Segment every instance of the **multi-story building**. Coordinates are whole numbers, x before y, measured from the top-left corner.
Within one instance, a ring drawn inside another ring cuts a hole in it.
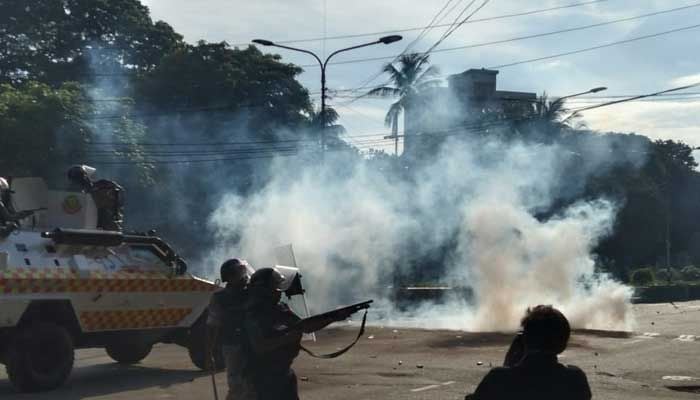
[[[441,142],[440,138],[449,136],[453,133],[462,135],[464,126],[468,126],[469,122],[478,120],[481,114],[488,112],[521,113],[526,109],[531,107],[537,99],[537,93],[497,90],[497,76],[500,71],[483,69],[470,69],[462,73],[449,76],[447,87],[437,87],[426,90],[414,101],[406,106],[404,120],[404,157],[411,157],[426,149],[427,145],[433,146],[437,143]]]

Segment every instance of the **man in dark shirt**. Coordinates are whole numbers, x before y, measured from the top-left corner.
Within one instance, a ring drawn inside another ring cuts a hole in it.
[[[230,259],[223,263],[220,269],[221,280],[226,283],[226,287],[213,295],[209,306],[207,319],[208,335],[208,343],[214,343],[218,341],[221,345],[227,372],[227,380],[229,388],[227,400],[237,399],[250,400],[256,399],[252,383],[244,377],[244,370],[246,366],[246,353],[243,347],[243,320],[245,312],[246,296],[246,288],[252,269],[245,261],[237,259]],[[206,352],[212,355],[211,348]]]
[[[98,215],[97,228],[114,231],[121,231],[123,226],[124,206],[124,188],[115,182],[110,180],[99,180],[93,183],[91,176],[97,171],[93,168],[85,165],[78,165],[71,167],[68,171],[68,178],[73,190],[80,190],[91,195],[96,206]]]
[[[556,356],[565,350],[570,336],[570,325],[562,313],[551,306],[540,305],[533,308],[528,309],[521,323],[523,331],[514,341],[506,359],[507,366],[494,368],[485,376],[473,394],[465,398],[471,400],[500,400],[517,399],[558,400],[562,399],[573,400],[591,400],[591,394],[585,373],[577,367],[560,364]]]
[[[262,268],[253,273],[248,286],[248,302],[245,320],[245,327],[249,350],[249,372],[252,376],[258,396],[258,400],[299,400],[296,375],[291,368],[293,362],[300,350],[302,334],[314,332],[323,328],[333,322],[346,319],[351,314],[339,315],[334,319],[315,320],[305,324],[287,305],[280,303],[285,280],[281,273],[274,268]]]
[[[0,177],[0,236],[4,237],[18,227],[17,222],[32,215],[32,211],[26,211],[16,212],[12,204],[11,197],[12,192],[8,183],[5,178]]]

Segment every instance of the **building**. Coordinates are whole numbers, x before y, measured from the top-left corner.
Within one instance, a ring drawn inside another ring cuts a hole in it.
[[[497,85],[497,76],[500,71],[483,69],[470,69],[464,72],[447,77],[448,86],[428,89],[414,102],[406,107],[404,121],[404,155],[408,158],[425,149],[429,142],[434,146],[436,142],[442,142],[434,139],[447,136],[450,132],[456,131],[470,121],[478,120],[479,115],[490,111],[507,113],[521,113],[526,109],[531,109],[537,98],[536,93],[498,90]]]

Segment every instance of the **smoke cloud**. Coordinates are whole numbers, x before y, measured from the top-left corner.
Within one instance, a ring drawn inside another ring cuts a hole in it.
[[[600,239],[611,232],[617,204],[605,199],[577,202],[546,217],[538,216],[563,198],[572,197],[570,177],[563,173],[579,160],[557,145],[534,145],[476,138],[469,141],[449,139],[430,161],[411,163],[388,172],[360,159],[347,166],[348,159],[329,155],[323,165],[304,166],[289,160],[275,160],[271,182],[254,195],[243,197],[233,193],[225,195],[208,222],[218,244],[208,263],[212,275],[219,260],[234,255],[247,258],[256,268],[275,264],[272,248],[292,242],[305,282],[314,312],[372,296],[385,301],[383,317],[386,323],[417,327],[476,330],[515,330],[526,307],[538,304],[552,304],[564,311],[576,328],[631,329],[633,322],[630,307],[631,290],[595,270],[595,259],[590,252]],[[473,299],[456,298],[440,304],[424,303],[400,312],[391,305],[391,286],[404,283],[445,285],[472,288]],[[421,265],[411,256],[436,252],[442,252],[441,262]],[[398,276],[424,277],[426,282],[396,282]]]

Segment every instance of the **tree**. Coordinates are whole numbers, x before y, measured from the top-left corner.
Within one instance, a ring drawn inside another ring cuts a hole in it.
[[[670,172],[683,173],[689,173],[699,166],[693,156],[693,148],[684,143],[671,140],[655,140],[653,149],[655,154]]]
[[[66,0],[56,1],[34,0],[0,1],[0,82],[18,82],[32,80],[59,85],[65,81],[88,81],[95,71],[116,74],[134,71],[148,71],[155,67],[162,56],[182,45],[182,38],[166,23],[161,21],[154,23],[150,18],[148,8],[138,0]]]
[[[545,91],[537,99],[529,110],[515,120],[516,129],[525,134],[528,139],[540,142],[550,142],[558,140],[564,131],[571,128],[571,123],[580,116],[574,113],[567,117],[565,117],[570,111],[565,105],[565,101],[561,99],[551,100]]]
[[[196,135],[209,139],[219,136],[249,136],[258,140],[263,139],[268,140],[275,139],[280,132],[303,127],[312,109],[307,90],[295,79],[303,71],[297,66],[280,62],[281,56],[261,53],[254,45],[242,50],[230,48],[226,43],[209,43],[201,41],[196,45],[184,46],[165,56],[160,64],[148,73],[139,77],[136,84],[137,108],[158,113],[168,112],[166,120],[180,125],[178,131],[187,130],[189,136]],[[155,120],[153,126],[164,122]],[[158,132],[153,131],[152,136],[159,136]],[[183,117],[177,120],[178,113]]]
[[[71,164],[75,163],[74,159],[80,159],[86,157],[86,144],[91,135],[91,126],[85,122],[90,110],[83,100],[83,94],[78,84],[66,83],[55,89],[37,82],[29,82],[19,88],[5,84],[0,87],[0,166],[2,174],[16,176],[39,176],[56,179],[63,179],[63,174]]]
[[[373,96],[399,98],[390,107],[385,118],[385,125],[392,128],[392,135],[398,136],[398,121],[401,113],[405,111],[411,101],[418,100],[418,94],[428,88],[438,86],[439,82],[436,78],[438,71],[437,67],[433,66],[428,67],[429,61],[428,55],[418,54],[405,54],[400,57],[398,61],[399,66],[398,68],[391,63],[384,65],[383,72],[388,73],[393,86],[382,86],[371,90],[368,95]]]
[[[336,123],[339,121],[339,115],[335,109],[331,107],[326,107],[325,112],[320,110],[312,112],[310,116],[310,126],[312,133],[312,135],[315,139],[321,135],[326,135],[326,141],[329,148],[336,148],[345,144],[339,137],[347,132],[342,125]]]

